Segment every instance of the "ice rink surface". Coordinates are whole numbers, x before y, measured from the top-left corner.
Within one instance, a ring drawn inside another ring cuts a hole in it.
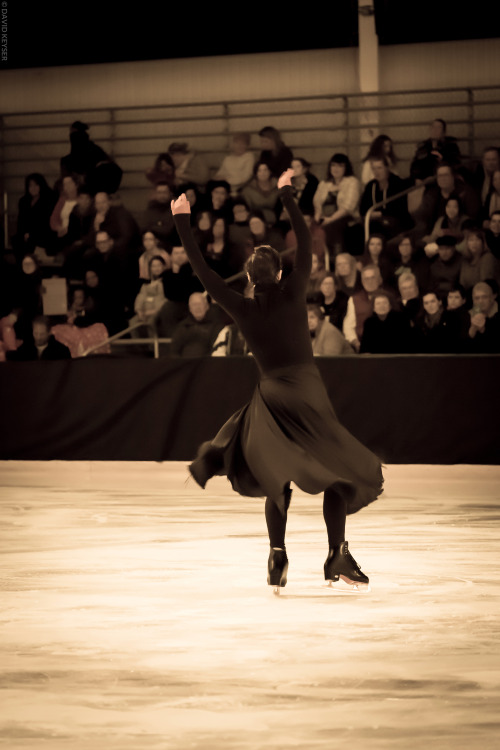
[[[277,598],[266,584],[268,545],[262,500],[236,496],[225,478],[212,479],[204,492],[189,477],[185,463],[45,462],[0,462],[0,746],[13,750],[232,750],[346,748],[353,750],[496,750],[500,744],[500,466],[387,466],[385,492],[377,502],[348,519],[347,535],[352,553],[370,579],[371,594],[338,595],[325,587],[322,570],[327,551],[321,496],[308,496],[295,488],[289,515],[287,549],[290,562],[287,586]]]

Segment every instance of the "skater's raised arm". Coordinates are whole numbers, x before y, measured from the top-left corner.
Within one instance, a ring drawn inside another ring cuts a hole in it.
[[[294,269],[299,276],[307,283],[310,275],[312,262],[312,241],[310,231],[306,224],[303,216],[293,196],[293,192],[291,180],[294,174],[293,169],[289,169],[281,175],[278,181],[278,188],[280,188],[281,198],[290,218],[291,225],[296,237],[297,243],[297,250],[295,256]]]
[[[182,194],[175,200],[171,200],[171,207],[174,220],[182,245],[187,253],[190,264],[209,295],[222,306],[234,304],[241,299],[241,295],[230,289],[220,276],[208,266],[192,233],[190,221],[191,208],[186,196]]]

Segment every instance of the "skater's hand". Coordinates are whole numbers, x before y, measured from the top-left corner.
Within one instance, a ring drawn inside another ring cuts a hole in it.
[[[291,181],[295,174],[294,170],[291,168],[281,174],[278,180],[277,187],[281,188],[285,186],[293,186]]]
[[[186,196],[183,192],[177,199],[171,201],[171,206],[172,214],[191,214],[191,206]]]

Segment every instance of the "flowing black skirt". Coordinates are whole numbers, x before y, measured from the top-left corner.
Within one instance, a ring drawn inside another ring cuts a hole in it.
[[[314,363],[276,369],[262,376],[250,402],[230,417],[212,441],[203,443],[189,469],[198,484],[204,488],[208,480],[215,475],[226,475],[234,490],[242,495],[250,497],[272,497],[281,506],[284,486],[291,481],[306,493],[317,494],[332,486],[346,498],[348,513],[352,514],[375,500],[382,491],[383,479],[381,461],[343,427],[337,419],[318,369]]]

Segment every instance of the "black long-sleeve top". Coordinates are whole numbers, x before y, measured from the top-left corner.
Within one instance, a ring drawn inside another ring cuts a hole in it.
[[[294,199],[292,189],[287,186],[281,189],[281,198],[289,214],[292,226],[297,238],[297,248],[293,269],[283,281],[256,288],[254,298],[250,299],[229,288],[221,277],[208,267],[192,234],[189,214],[175,214],[174,218],[178,232],[193,269],[208,293],[228,314],[236,323],[263,374],[277,368],[313,362],[312,345],[307,321],[306,292],[311,269],[312,249],[311,235]]]

